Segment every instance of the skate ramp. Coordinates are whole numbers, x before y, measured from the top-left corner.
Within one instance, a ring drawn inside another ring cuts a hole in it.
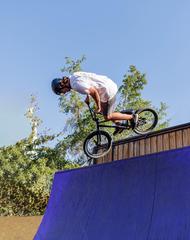
[[[47,208],[41,224],[34,239],[37,240],[138,240],[166,240],[186,240],[190,239],[190,146],[185,148],[158,153],[140,157],[132,158],[128,160],[122,160],[95,166],[73,170],[59,172],[55,173],[51,194]]]

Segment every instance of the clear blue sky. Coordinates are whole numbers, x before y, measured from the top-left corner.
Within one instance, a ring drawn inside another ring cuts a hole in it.
[[[190,121],[190,106],[189,99],[190,79],[189,75],[190,63],[190,0],[158,0],[139,0],[135,1],[123,0],[98,0],[94,1],[84,0],[57,0],[51,1],[39,0],[28,1],[20,0],[15,1],[7,0],[1,1],[0,12],[0,79],[1,83],[0,106],[1,113],[0,124],[0,146],[11,144],[28,135],[30,131],[30,126],[24,115],[28,106],[30,93],[37,95],[40,110],[39,115],[43,121],[42,128],[51,128],[53,133],[62,129],[65,121],[64,115],[59,112],[58,99],[51,91],[50,84],[52,79],[61,75],[60,70],[64,64],[66,55],[76,59],[85,53],[87,60],[84,66],[84,70],[107,75],[120,85],[123,77],[131,64],[135,65],[141,71],[147,74],[148,84],[143,93],[144,97],[152,101],[157,107],[162,100],[169,105],[168,116],[171,120],[171,125],[185,123]]]

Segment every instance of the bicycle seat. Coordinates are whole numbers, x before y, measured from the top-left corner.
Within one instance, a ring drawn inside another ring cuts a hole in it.
[[[135,110],[133,109],[128,109],[120,111],[120,113],[129,114],[134,114],[135,112]]]

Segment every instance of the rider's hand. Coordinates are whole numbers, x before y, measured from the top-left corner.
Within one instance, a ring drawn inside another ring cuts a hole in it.
[[[87,95],[85,101],[85,102],[88,106],[90,104],[90,100],[89,95]]]
[[[95,113],[100,113],[101,111],[101,107],[99,107],[95,109]]]

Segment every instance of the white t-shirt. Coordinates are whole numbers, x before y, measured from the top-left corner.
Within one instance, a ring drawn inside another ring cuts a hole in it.
[[[116,94],[118,89],[116,84],[110,79],[106,76],[100,75],[94,74],[96,73],[80,72],[76,72],[68,78],[70,78],[70,84],[72,89],[82,94],[86,94],[90,93],[88,91],[90,87],[95,87],[99,93],[101,102],[106,102],[110,99],[114,97]]]

